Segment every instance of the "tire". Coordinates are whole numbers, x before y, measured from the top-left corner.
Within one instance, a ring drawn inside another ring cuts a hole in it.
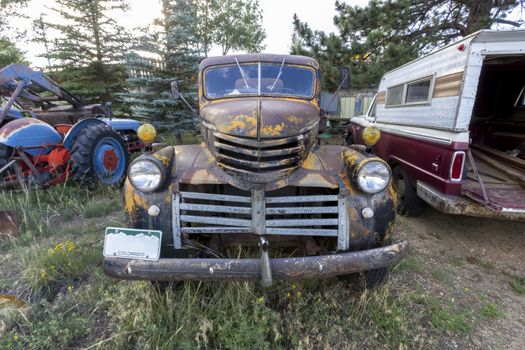
[[[408,216],[418,216],[422,214],[425,207],[425,202],[418,197],[416,189],[412,184],[406,172],[402,167],[398,165],[394,169],[392,174],[394,190],[396,190],[397,200],[397,210],[398,214]]]
[[[340,280],[351,285],[354,290],[363,291],[366,289],[372,289],[377,287],[383,284],[387,279],[389,275],[389,270],[387,266],[382,268],[376,269],[358,273],[337,276]]]
[[[104,124],[88,125],[77,137],[74,142],[71,151],[71,168],[74,180],[79,183],[88,187],[93,187],[97,182],[109,186],[122,184],[126,174],[129,160],[129,156],[126,144],[120,135],[108,125]]]

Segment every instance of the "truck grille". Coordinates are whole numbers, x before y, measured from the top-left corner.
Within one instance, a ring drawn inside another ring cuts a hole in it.
[[[296,168],[305,153],[304,135],[301,135],[285,138],[262,140],[257,140],[250,138],[237,137],[216,132],[213,132],[214,137],[213,144],[216,151],[216,158],[223,167],[231,169],[256,173],[264,173],[287,170]]]
[[[245,191],[237,191],[235,195],[198,192],[182,191],[174,195],[173,212],[173,222],[174,244],[176,248],[182,246],[182,235],[235,233],[242,234],[257,234],[257,221],[264,229],[264,235],[338,237],[338,249],[348,249],[349,222],[346,198],[337,194],[291,195],[279,195],[279,190],[265,193],[261,196],[254,195],[253,189],[251,194]],[[254,214],[258,209],[262,209],[262,215]],[[271,194],[277,191],[277,195]]]

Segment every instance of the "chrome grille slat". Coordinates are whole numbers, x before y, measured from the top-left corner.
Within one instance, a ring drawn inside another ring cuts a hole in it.
[[[197,211],[210,212],[223,213],[246,214],[251,214],[251,208],[243,207],[222,206],[218,205],[214,205],[194,204],[180,203],[180,209],[190,211]]]
[[[266,227],[296,227],[317,226],[333,226],[338,225],[338,219],[271,219],[266,221]]]
[[[338,237],[338,230],[336,229],[330,230],[332,229],[302,229],[280,228],[267,228],[266,230],[267,234],[282,235],[289,235],[312,236],[327,236]]]
[[[208,200],[217,201],[226,201],[246,203],[250,203],[251,199],[248,197],[240,196],[226,195],[206,193],[192,192],[185,192],[181,192],[181,196],[185,198],[196,199]]]
[[[193,215],[181,215],[179,219],[183,222],[194,223],[213,224],[227,226],[227,225],[232,226],[251,227],[251,220],[243,219],[224,218],[218,217],[199,216]]]
[[[346,210],[346,199],[336,194],[328,194],[326,195],[263,196],[263,210],[264,214],[261,219],[264,225],[264,232],[269,235],[338,237],[338,247],[343,250],[347,245],[346,241],[349,229],[347,220],[340,210]],[[198,192],[182,191],[175,195],[174,204],[178,203],[174,209],[174,217],[177,217],[180,223],[179,232],[185,235],[208,234],[223,234],[230,233],[256,235],[256,228],[252,210],[254,196],[205,193]]]
[[[326,206],[324,207],[290,207],[268,208],[266,210],[266,215],[278,215],[301,214],[321,214],[338,213],[338,206]]]

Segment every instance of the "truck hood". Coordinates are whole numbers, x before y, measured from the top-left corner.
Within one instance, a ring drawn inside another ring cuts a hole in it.
[[[285,98],[253,97],[255,98],[242,97],[210,102],[201,107],[201,117],[206,126],[226,135],[264,139],[269,138],[278,138],[299,135],[317,125],[319,121],[319,107],[314,101],[310,101]]]

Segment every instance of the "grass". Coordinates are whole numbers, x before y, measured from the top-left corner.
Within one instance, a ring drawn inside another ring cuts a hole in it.
[[[520,295],[525,295],[525,277],[515,276],[517,275],[511,275],[510,278],[511,278],[509,284],[512,290],[516,293]]]
[[[471,331],[473,326],[471,318],[473,311],[467,308],[461,308],[451,303],[444,304],[436,299],[435,298],[430,301],[431,310],[430,323],[433,329],[439,333],[455,333],[461,335],[467,335]]]
[[[501,318],[505,316],[505,312],[501,309],[501,305],[493,303],[488,303],[484,305],[483,305],[480,310],[479,312],[480,316],[481,316],[488,319],[496,319]]]
[[[296,282],[283,281],[266,290],[254,282],[185,282],[161,291],[148,282],[136,281],[116,281],[105,276],[101,268],[103,233],[105,226],[124,226],[120,190],[102,188],[95,192],[88,192],[66,184],[45,191],[8,193],[0,197],[0,209],[17,209],[22,230],[19,236],[1,242],[0,271],[0,293],[16,296],[28,305],[23,308],[7,307],[1,310],[0,349],[92,348],[101,349],[173,349],[216,348],[239,349],[244,348],[267,349],[314,348],[383,348],[392,349],[433,348],[445,337],[465,337],[475,326],[474,315],[486,321],[504,316],[501,305],[492,303],[468,307],[430,296],[422,279],[429,268],[415,250],[396,267],[389,281],[378,289],[357,293],[343,283],[333,279]],[[429,271],[438,282],[444,282],[448,276],[436,270]],[[511,280],[518,288],[524,288],[525,280],[516,277]]]

